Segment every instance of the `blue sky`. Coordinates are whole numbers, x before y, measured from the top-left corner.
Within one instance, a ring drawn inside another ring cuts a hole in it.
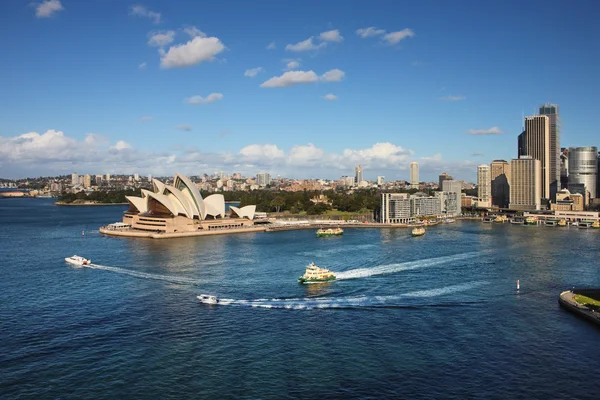
[[[254,173],[265,171],[284,176],[337,178],[353,174],[353,165],[363,164],[365,178],[407,179],[409,161],[419,161],[422,179],[434,179],[444,170],[460,179],[474,180],[477,164],[516,157],[516,136],[521,132],[522,114],[531,115],[539,105],[549,101],[560,105],[562,123],[561,146],[600,145],[595,96],[600,87],[597,16],[600,10],[599,2],[526,1],[481,2],[471,1],[359,1],[250,2],[146,1],[141,2],[53,0],[36,2],[12,0],[0,2],[1,46],[4,54],[0,60],[0,177],[17,177],[67,173],[133,173],[161,175],[211,173],[215,171]]]

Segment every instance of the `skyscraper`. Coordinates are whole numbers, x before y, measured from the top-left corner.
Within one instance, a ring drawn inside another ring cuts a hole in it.
[[[363,181],[363,170],[361,165],[359,165],[355,167],[355,184],[358,184]]]
[[[439,175],[439,181],[438,190],[442,191],[443,186],[443,182],[446,180],[453,180],[454,178],[446,173],[447,172],[443,172],[443,173]]]
[[[85,188],[87,188],[91,187],[91,176],[88,174],[87,173],[84,177],[84,179],[83,183]]]
[[[510,164],[504,160],[494,160],[491,164],[491,187],[492,205],[503,208],[507,208],[509,206],[510,196],[510,188],[509,184],[510,178]]]
[[[72,173],[72,177],[71,179],[72,183],[70,183],[74,186],[78,185],[79,183],[79,177],[77,173]]]
[[[540,161],[541,165],[541,175],[542,197],[547,199],[550,198],[550,154],[550,121],[549,116],[541,115],[539,116],[529,116],[525,118],[525,131],[519,137],[519,157],[524,156],[529,156]]]
[[[510,201],[509,208],[515,210],[540,210],[541,206],[541,162],[529,156],[521,156],[520,158],[511,160],[510,167]]]
[[[569,174],[569,185],[578,184],[584,184],[587,192],[589,192],[590,198],[595,198],[597,195],[596,187],[598,171],[598,152],[597,147],[592,146],[590,147],[581,147],[569,148],[568,166]]]
[[[491,182],[490,167],[486,164],[478,166],[477,180],[478,178],[478,207],[487,207],[491,206]]]
[[[560,182],[560,126],[559,109],[558,105],[547,103],[539,107],[539,111],[540,115],[546,115],[549,119],[550,129],[549,133],[550,145],[549,175],[550,179],[549,183],[550,187],[551,195],[550,197],[554,200],[557,191],[561,189]]]
[[[416,162],[411,162],[410,165],[410,182],[411,188],[418,189],[419,185],[419,170],[418,163]]]
[[[257,177],[256,181],[259,186],[265,186],[270,184],[271,182],[271,177],[269,173],[260,173],[256,175],[258,176]]]

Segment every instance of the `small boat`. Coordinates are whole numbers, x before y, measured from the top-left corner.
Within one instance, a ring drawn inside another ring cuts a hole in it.
[[[575,221],[571,223],[571,226],[577,226],[580,224],[576,221]]]
[[[558,221],[557,225],[561,227],[567,226],[567,224],[566,220],[562,219]]]
[[[412,230],[412,236],[414,237],[419,236],[423,236],[425,233],[425,229],[421,227],[417,227]]]
[[[336,279],[335,274],[331,271],[327,269],[318,266],[311,262],[306,268],[305,274],[299,277],[298,281],[303,284],[308,283],[317,283],[331,281]]]
[[[598,221],[594,221],[591,225],[592,228],[596,229],[600,229],[600,222]]]
[[[200,302],[207,304],[218,304],[219,302],[218,298],[216,296],[212,295],[201,294],[196,297],[200,300]]]
[[[545,221],[545,226],[557,226],[558,222],[557,220],[550,220],[550,219]]]
[[[74,255],[73,256],[65,258],[65,261],[71,264],[81,266],[85,265],[89,265],[91,264],[91,260],[85,258],[80,256]]]
[[[520,225],[524,224],[524,220],[521,218],[512,218],[514,219],[510,220],[511,224],[520,224]]]
[[[525,220],[525,225],[536,225],[538,224],[538,220],[537,218],[532,216],[528,216]]]
[[[321,228],[316,231],[316,235],[319,237],[338,236],[343,234],[344,230],[338,227],[336,228],[329,228],[325,229]]]
[[[455,223],[455,220],[453,219],[447,219],[443,222],[448,223]]]
[[[508,221],[507,217],[504,215],[498,215],[494,220],[495,223],[503,223]]]

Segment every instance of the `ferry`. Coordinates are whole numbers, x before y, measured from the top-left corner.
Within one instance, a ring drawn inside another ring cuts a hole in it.
[[[207,304],[218,304],[219,302],[218,298],[216,296],[212,295],[200,294],[202,295],[197,296],[197,297],[200,301],[201,302]]]
[[[557,226],[558,222],[557,220],[553,219],[549,219],[545,221],[545,226]]]
[[[510,220],[511,224],[520,224],[520,225],[524,224],[524,222],[523,218],[514,218]]]
[[[423,236],[425,233],[425,229],[421,227],[417,227],[412,230],[412,236],[414,237],[419,236]]]
[[[537,218],[532,216],[528,216],[525,220],[525,225],[536,225],[538,224],[538,220]]]
[[[557,225],[561,227],[567,226],[567,224],[566,220],[562,219],[558,221]]]
[[[594,221],[591,225],[592,228],[596,229],[600,229],[600,222],[598,221]]]
[[[65,258],[65,261],[71,264],[79,266],[89,265],[91,264],[91,260],[85,258],[80,256],[74,255],[73,256]]]
[[[447,219],[443,222],[448,223],[455,223],[455,219],[449,218],[451,219]]]
[[[494,220],[495,223],[503,223],[508,221],[508,218],[504,215],[498,215]]]
[[[318,229],[315,234],[319,237],[339,236],[343,234],[344,230],[338,227],[336,228]]]
[[[336,278],[333,272],[327,269],[318,266],[311,262],[306,268],[305,274],[298,278],[299,283],[307,284],[308,283],[315,283],[326,282],[331,281],[336,279]]]

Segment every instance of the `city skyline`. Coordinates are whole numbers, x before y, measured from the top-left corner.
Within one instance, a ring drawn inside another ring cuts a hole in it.
[[[409,162],[418,161],[422,180],[431,181],[443,171],[462,179],[475,181],[477,164],[516,157],[513,141],[521,131],[522,115],[538,114],[540,106],[548,102],[561,105],[561,147],[598,146],[593,109],[598,55],[589,51],[599,30],[593,18],[600,6],[593,2],[582,3],[577,8],[561,3],[541,8],[542,2],[463,5],[435,2],[435,8],[449,17],[432,25],[431,4],[406,6],[392,1],[347,7],[309,2],[308,6],[264,7],[263,11],[238,3],[200,4],[182,1],[176,8],[155,0],[136,3],[77,2],[52,0],[31,4],[4,1],[0,6],[11,34],[0,38],[6,50],[0,76],[4,89],[0,101],[5,114],[0,132],[0,178],[69,174],[74,170],[167,175],[175,169],[189,175],[209,170],[235,170],[246,174],[260,171],[297,178],[339,178],[361,164],[369,181],[382,174],[389,180],[409,179]],[[552,52],[552,63],[540,68],[538,61]],[[487,24],[489,14],[502,23]]]

